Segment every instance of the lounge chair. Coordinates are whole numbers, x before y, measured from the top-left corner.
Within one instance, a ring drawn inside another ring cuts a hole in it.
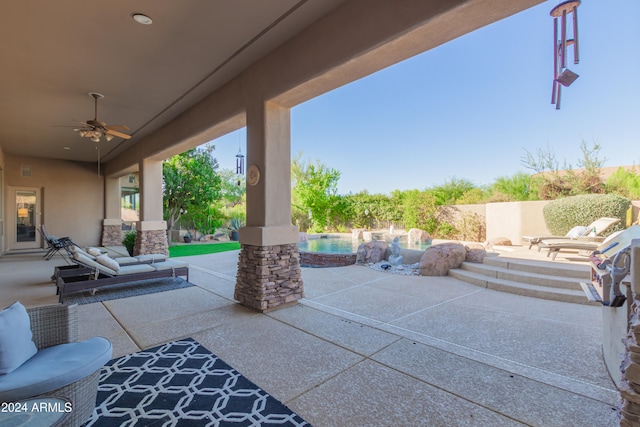
[[[640,238],[640,226],[633,226],[629,228],[630,229],[618,231],[605,238],[603,242],[596,242],[582,241],[567,239],[554,239],[541,241],[538,245],[541,248],[548,249],[547,256],[551,255],[553,261],[555,259],[560,250],[577,250],[587,255],[591,254],[595,251],[606,254],[613,249],[624,244],[629,245],[632,238]]]
[[[530,250],[533,245],[537,245],[540,241],[554,239],[558,240],[563,239],[579,240],[583,239],[592,242],[600,242],[604,241],[603,233],[616,223],[620,222],[620,218],[610,218],[604,217],[594,221],[587,226],[578,226],[574,227],[564,236],[523,236],[523,241],[528,242]],[[595,236],[590,236],[590,235],[595,229]]]
[[[167,256],[165,254],[157,253],[134,256],[124,255],[108,248],[96,247],[89,247],[85,249],[78,246],[70,246],[67,251],[71,257],[75,257],[75,253],[80,253],[89,258],[95,261],[98,256],[107,256],[117,262],[121,266],[137,264],[152,264],[156,262],[162,262],[167,260]]]
[[[3,318],[1,323],[10,334],[0,334],[5,339],[9,339],[10,343],[4,342],[0,345],[11,358],[5,354],[3,361],[11,360],[14,365],[0,376],[0,401],[16,403],[24,399],[52,397],[62,398],[68,400],[72,409],[60,425],[69,426],[79,426],[86,422],[93,412],[95,407],[101,368],[112,357],[112,345],[106,338],[94,337],[80,342],[78,328],[78,306],[57,305],[26,309],[20,303],[14,303],[0,314]],[[10,421],[6,424],[0,421],[2,425],[39,425],[37,414],[30,418],[28,412],[33,411],[30,406],[28,411],[21,420]]]
[[[43,258],[49,260],[58,252],[63,249],[67,249],[70,247],[75,245],[69,237],[58,237],[48,234],[45,224],[38,226],[37,229],[43,240],[47,245],[47,251]]]
[[[184,276],[189,281],[189,271],[187,263],[173,260],[166,260],[161,262],[147,263],[120,266],[116,260],[105,255],[93,258],[85,255],[77,250],[71,259],[76,264],[77,268],[62,270],[57,276],[56,282],[58,289],[59,301],[63,302],[65,295],[84,290],[97,290],[98,288],[115,284],[130,283],[143,280]]]

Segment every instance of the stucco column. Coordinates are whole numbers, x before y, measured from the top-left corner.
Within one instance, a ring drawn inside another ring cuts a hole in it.
[[[104,205],[104,214],[101,244],[104,246],[118,246],[122,245],[123,237],[121,215],[121,195],[120,182],[119,178],[113,178],[105,177],[104,184],[104,192],[105,196]]]
[[[297,246],[299,236],[297,227],[291,225],[291,186],[290,113],[289,109],[271,102],[259,102],[247,107],[247,113],[247,216],[247,226],[242,228],[239,233],[241,248],[239,258],[235,297],[241,304],[263,311],[269,310],[293,303],[303,297],[303,285],[301,277],[299,252]]]
[[[144,159],[139,162],[140,214],[140,220],[136,226],[136,239],[134,249],[134,254],[138,254],[161,253],[168,254],[167,225],[163,218],[162,168],[162,161],[148,159]]]

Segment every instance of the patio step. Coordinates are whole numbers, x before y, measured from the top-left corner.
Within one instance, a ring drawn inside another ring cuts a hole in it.
[[[587,264],[580,265],[564,263],[553,261],[529,260],[499,256],[489,256],[484,259],[484,264],[492,266],[499,267],[510,270],[544,274],[544,275],[578,279],[581,281],[590,280],[590,270]]]
[[[459,269],[454,269],[449,271],[450,276],[474,285],[494,290],[526,296],[572,303],[595,305],[598,303],[590,302],[586,297],[579,282],[589,281],[589,267],[566,264],[562,265],[542,262],[523,260],[518,260],[513,258],[487,257],[484,264],[477,264],[464,262]]]

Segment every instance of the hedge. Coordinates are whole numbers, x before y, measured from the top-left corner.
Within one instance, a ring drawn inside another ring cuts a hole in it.
[[[556,200],[546,205],[543,210],[544,219],[548,229],[552,234],[560,236],[566,234],[572,227],[580,225],[585,226],[602,217],[619,218],[621,221],[613,226],[603,234],[605,236],[615,231],[624,229],[626,220],[626,214],[632,202],[628,199],[614,194],[589,194],[569,197]]]

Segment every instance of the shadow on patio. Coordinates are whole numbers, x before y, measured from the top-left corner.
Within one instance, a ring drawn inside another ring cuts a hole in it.
[[[238,251],[180,259],[190,263],[190,277],[194,287],[80,306],[82,338],[100,334],[112,340],[116,357],[190,336],[315,426],[438,425],[479,425],[596,426],[617,425],[618,394],[603,364],[601,347],[602,319],[600,307],[544,300],[498,292],[470,285],[454,278],[392,275],[360,266],[320,269],[303,269],[306,298],[294,306],[262,315],[233,302]],[[65,264],[59,255],[46,262],[39,253],[0,257],[0,302],[3,307],[18,299],[29,307],[57,303],[54,285],[48,281],[55,265]]]

